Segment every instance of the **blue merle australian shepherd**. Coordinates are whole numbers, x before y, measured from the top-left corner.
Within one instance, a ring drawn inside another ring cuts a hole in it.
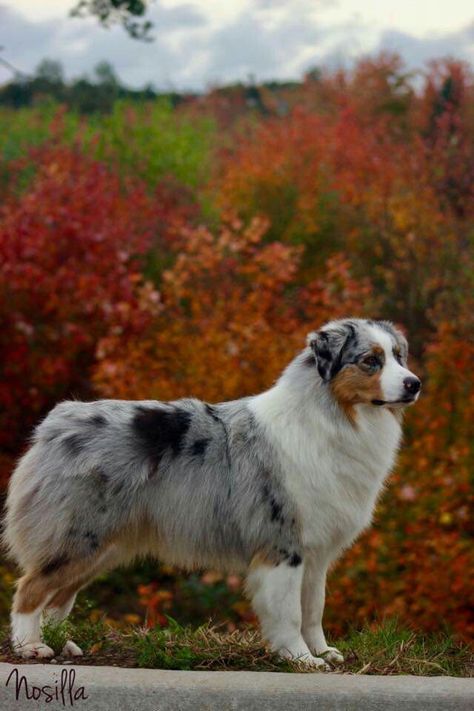
[[[421,381],[407,369],[407,343],[403,335],[388,321],[349,319],[333,321],[309,335],[306,348],[295,357],[272,388],[258,395],[212,405],[198,400],[62,402],[37,426],[31,447],[17,465],[10,482],[3,538],[11,554],[24,571],[16,590],[11,617],[13,649],[23,657],[52,657],[54,652],[40,640],[42,614],[60,620],[70,614],[77,592],[99,574],[146,554],[187,569],[206,568],[246,572],[246,588],[270,648],[285,658],[296,658],[317,668],[342,661],[340,651],[327,645],[322,626],[326,575],[329,566],[370,522],[374,506],[395,458],[401,435],[401,411],[418,397]],[[82,653],[74,641],[68,641],[62,653],[74,656]]]

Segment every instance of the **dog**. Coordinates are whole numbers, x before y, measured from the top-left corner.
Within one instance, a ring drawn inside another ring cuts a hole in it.
[[[36,428],[31,446],[14,470],[9,485],[3,539],[10,553],[25,573],[18,581],[11,614],[12,644],[21,657],[52,657],[55,652],[41,641],[42,615],[62,621],[71,612],[77,592],[99,574],[146,554],[188,570],[209,568],[246,573],[246,589],[260,622],[263,638],[278,655],[321,669],[344,660],[340,652],[327,644],[322,625],[327,569],[370,523],[376,500],[393,465],[400,442],[402,410],[417,400],[422,383],[407,367],[408,341],[391,322],[355,319],[334,320],[308,336],[307,343],[270,389],[258,395],[212,405],[192,398],[170,402],[103,400],[92,402],[69,401],[58,404]],[[62,654],[81,655],[81,649],[70,639]]]

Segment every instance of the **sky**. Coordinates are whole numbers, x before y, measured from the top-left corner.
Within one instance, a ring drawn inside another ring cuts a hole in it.
[[[429,0],[156,0],[150,3],[149,18],[155,24],[153,44],[130,39],[121,27],[103,29],[94,18],[77,19],[67,16],[77,0],[0,0],[0,56],[25,73],[31,73],[44,57],[61,61],[67,78],[90,74],[97,63],[105,59],[112,64],[121,80],[130,86],[139,87],[149,83],[163,90],[202,90],[210,86],[238,81],[300,78],[308,68],[319,66],[337,67],[350,65],[356,57],[386,50],[400,53],[411,70],[421,68],[428,60],[445,56],[460,58],[474,65],[474,3],[470,0],[451,0],[443,2]],[[9,81],[11,73],[0,65],[0,84]]]

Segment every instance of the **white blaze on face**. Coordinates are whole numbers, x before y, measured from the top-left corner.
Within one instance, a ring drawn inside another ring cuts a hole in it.
[[[408,394],[405,388],[404,382],[407,377],[416,377],[412,372],[398,362],[393,351],[395,345],[391,337],[387,332],[377,326],[369,328],[374,337],[374,341],[383,348],[385,356],[385,362],[381,372],[380,380],[383,399],[388,403],[395,403],[406,398]],[[417,400],[418,394],[415,397]]]

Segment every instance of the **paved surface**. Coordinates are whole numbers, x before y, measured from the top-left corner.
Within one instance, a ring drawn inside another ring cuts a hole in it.
[[[39,665],[13,665],[0,663],[0,711],[71,708],[92,711],[209,711],[264,711],[268,710],[297,711],[313,709],[322,711],[474,711],[474,679],[460,679],[448,677],[418,677],[402,676],[384,677],[318,673],[310,674],[259,673],[249,672],[193,672],[126,669],[102,667]],[[48,702],[48,694],[54,699]]]

